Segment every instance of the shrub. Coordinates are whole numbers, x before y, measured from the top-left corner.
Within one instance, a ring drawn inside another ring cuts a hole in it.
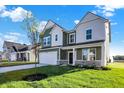
[[[8,62],[8,60],[7,59],[3,59],[2,62]]]
[[[101,67],[103,71],[104,70],[111,70],[111,68],[105,67]]]
[[[105,67],[98,67],[95,65],[90,65],[92,66],[86,65],[79,65],[79,64],[74,67],[78,68],[89,69],[102,70],[111,70],[111,68]]]

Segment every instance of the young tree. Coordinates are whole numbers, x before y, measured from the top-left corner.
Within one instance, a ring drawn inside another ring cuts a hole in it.
[[[38,53],[39,39],[39,34],[38,30],[39,24],[38,20],[35,18],[31,12],[27,12],[27,14],[24,20],[23,21],[23,26],[26,31],[27,31],[27,35],[32,46],[34,50],[35,56],[35,63],[36,61],[35,66],[35,68],[37,63],[38,59],[37,61]]]

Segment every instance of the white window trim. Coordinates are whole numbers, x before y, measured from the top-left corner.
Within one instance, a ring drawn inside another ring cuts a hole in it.
[[[88,60],[86,61],[90,61],[90,55],[89,57],[90,48],[86,48],[88,49]],[[96,58],[96,48],[94,48],[95,50],[95,60],[93,61],[97,61]],[[85,61],[87,60],[83,60],[83,50],[82,53],[82,60]],[[85,48],[84,47],[84,49],[85,49]]]
[[[75,33],[70,33],[72,34],[69,34],[69,44],[71,44],[75,43]],[[73,35],[74,35],[74,42],[70,42],[71,41],[70,36]]]
[[[55,42],[59,41],[58,40],[58,34],[56,34],[55,37]],[[56,41],[56,39],[57,39],[57,40]]]
[[[92,28],[88,28],[86,29],[85,30],[85,40],[89,41],[92,40],[93,36],[93,32]],[[91,39],[87,39],[87,30],[90,30],[91,29]]]
[[[68,64],[70,65],[72,64],[69,64],[69,54],[74,52],[72,51],[68,51]]]
[[[43,46],[44,46],[47,47],[45,46],[50,46],[50,44],[47,44],[48,40],[49,37],[50,39],[50,36],[46,36],[48,37],[44,37],[43,40]],[[44,39],[46,39],[46,44],[47,45],[44,45]]]
[[[95,60],[93,61],[96,61],[96,48],[94,48],[95,50]],[[90,49],[89,47],[89,51],[90,53]],[[89,61],[90,61],[90,60],[89,59]]]

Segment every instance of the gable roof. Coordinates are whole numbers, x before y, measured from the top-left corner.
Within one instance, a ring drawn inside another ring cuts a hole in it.
[[[74,28],[75,29],[69,30],[67,30],[58,24],[51,20],[48,20],[48,21],[42,32],[43,32],[47,29],[52,27],[53,29],[56,25],[57,26],[61,28],[63,32],[69,33],[70,32],[74,32],[75,30],[78,26],[79,25],[82,23],[83,23],[95,20],[100,19],[104,21],[104,22],[109,21],[109,20],[105,18],[100,16],[88,11],[84,16]],[[88,17],[93,17],[91,18]],[[50,26],[50,24],[51,24],[51,25]]]
[[[46,29],[54,27],[53,28],[56,26],[60,27],[62,30],[63,31],[65,31],[65,28],[64,28],[58,24],[51,20],[48,20],[48,21],[44,28],[42,32],[44,32]]]
[[[56,26],[62,29],[61,31],[63,31],[63,32],[68,30],[64,30],[66,29],[62,27],[53,21],[52,20],[48,20],[48,21],[44,28],[42,32],[40,32],[41,37],[44,36],[45,33],[47,33],[51,32],[53,28],[54,29]],[[48,30],[49,30],[50,31],[48,31]],[[47,31],[47,32],[46,32],[46,31]]]
[[[10,49],[13,51],[17,51],[15,52],[20,51],[24,51],[29,50],[30,46],[29,45],[17,43],[8,41],[4,41],[4,43],[3,47],[7,47],[5,48]]]
[[[99,19],[100,19],[104,22],[109,21],[109,20],[103,17],[98,15],[91,12],[87,12],[84,16],[83,18],[82,16],[82,18],[79,22],[74,28],[75,30],[80,24],[85,23]]]

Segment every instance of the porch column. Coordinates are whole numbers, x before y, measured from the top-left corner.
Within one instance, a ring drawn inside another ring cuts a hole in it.
[[[57,64],[61,63],[60,62],[60,47],[58,51],[59,52],[58,55],[58,60]]]
[[[73,49],[73,65],[75,65],[76,59],[76,52],[74,47]]]
[[[105,46],[105,42],[104,42],[101,47],[101,66],[106,66],[106,53]]]

